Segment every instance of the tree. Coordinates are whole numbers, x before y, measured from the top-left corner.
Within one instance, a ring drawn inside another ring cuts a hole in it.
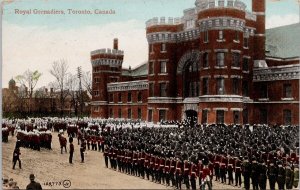
[[[67,76],[68,66],[67,61],[62,59],[58,61],[54,61],[52,65],[52,69],[50,70],[50,74],[54,76],[56,80],[58,87],[58,88],[60,91],[60,102],[61,116],[63,116],[64,112],[64,105],[65,107],[64,101],[66,96],[65,95],[65,91],[64,93],[65,87],[64,89]]]
[[[76,117],[78,114],[78,110],[79,96],[78,90],[79,84],[79,80],[76,74],[75,75],[69,74],[68,75],[66,82],[66,86],[68,89],[68,94],[70,95],[71,99],[71,107],[73,107],[75,112]]]
[[[88,95],[92,95],[92,76],[90,71],[86,71],[88,72],[83,72],[82,79],[83,85],[85,89],[90,94]]]
[[[28,109],[29,107],[29,113],[31,113],[31,109],[32,99],[33,91],[36,85],[42,74],[38,71],[37,70],[33,71],[32,71],[28,69],[28,70],[23,73],[23,75],[20,75],[16,76],[16,79],[20,84],[25,86],[28,91],[29,99],[29,104]]]

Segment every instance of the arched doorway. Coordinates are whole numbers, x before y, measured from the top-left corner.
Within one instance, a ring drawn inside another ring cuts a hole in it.
[[[194,110],[187,110],[185,111],[186,117],[186,119],[189,121],[190,125],[190,126],[194,127],[198,122],[198,115],[196,111]]]

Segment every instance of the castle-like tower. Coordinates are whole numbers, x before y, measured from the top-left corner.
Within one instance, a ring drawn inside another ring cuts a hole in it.
[[[124,56],[124,52],[118,49],[118,39],[114,39],[113,45],[113,49],[99,49],[91,52],[92,74],[92,88],[93,92],[92,101],[92,117],[108,117],[108,109],[107,107],[108,103],[108,99],[107,84],[113,82],[119,82],[121,73],[123,60]]]

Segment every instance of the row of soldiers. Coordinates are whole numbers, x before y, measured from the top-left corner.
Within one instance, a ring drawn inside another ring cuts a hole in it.
[[[267,179],[269,179],[270,189],[274,189],[276,182],[281,190],[285,185],[287,189],[291,189],[294,184],[297,186],[299,173],[299,157],[296,151],[299,147],[298,138],[299,127],[259,126],[255,126],[250,130],[249,126],[237,126],[211,125],[189,128],[156,128],[120,129],[103,132],[105,139],[106,148],[104,153],[106,168],[109,161],[112,168],[129,174],[145,177],[159,183],[171,184],[177,188],[181,189],[181,182],[183,181],[187,188],[196,189],[195,182],[198,177],[200,187],[207,186],[212,187],[212,179],[214,175],[216,180],[225,183],[232,185],[242,186],[242,175],[245,189],[250,189],[250,180],[254,190],[259,188],[266,189]]]
[[[17,142],[19,147],[29,148],[40,151],[40,148],[45,148],[51,150],[52,136],[51,132],[49,131],[36,131],[36,130],[28,132],[19,130],[18,132],[17,130]]]

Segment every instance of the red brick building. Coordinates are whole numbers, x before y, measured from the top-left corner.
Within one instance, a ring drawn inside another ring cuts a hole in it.
[[[194,8],[185,10],[182,18],[154,18],[146,21],[146,31],[149,47],[148,62],[141,65],[134,69],[122,69],[123,51],[118,50],[118,40],[114,39],[114,48],[91,51],[91,59],[93,70],[93,92],[91,116],[105,118],[110,117],[139,119],[156,122],[163,120],[179,120],[189,117],[197,118],[198,123],[246,123],[299,124],[299,51],[299,35],[300,23],[287,26],[265,30],[265,0],[252,0],[252,12],[247,11],[244,3],[238,0],[196,0]]]

